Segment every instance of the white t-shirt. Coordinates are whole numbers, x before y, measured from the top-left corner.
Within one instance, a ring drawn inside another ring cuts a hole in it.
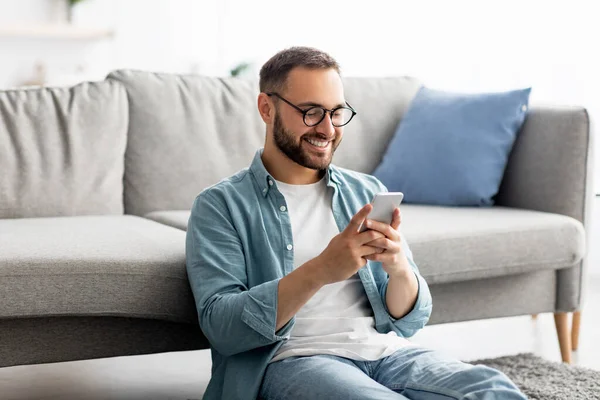
[[[401,348],[412,344],[407,339],[397,336],[394,331],[384,335],[376,331],[373,311],[357,273],[349,279],[324,286],[297,312],[295,324],[290,333],[290,339],[282,345],[271,361],[272,362],[293,356],[307,356],[321,354],[334,355],[356,360],[371,361],[386,357]],[[294,245],[294,269],[319,255],[327,246],[332,238],[339,233],[332,211],[332,201],[333,189],[326,186],[326,181],[323,179],[317,183],[305,185],[291,185],[277,181],[277,187],[285,197],[291,222]]]

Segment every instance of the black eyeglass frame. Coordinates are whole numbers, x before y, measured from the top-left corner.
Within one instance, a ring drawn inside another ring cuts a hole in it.
[[[348,102],[344,102],[348,107],[343,106],[337,107],[330,110],[320,106],[312,106],[304,110],[284,98],[276,92],[266,92],[268,97],[275,96],[283,101],[292,107],[296,110],[303,115],[303,120],[304,124],[308,127],[313,127],[318,125],[322,122],[328,112],[330,115],[331,122],[334,127],[341,127],[347,125],[354,117],[357,113]],[[348,121],[341,125],[336,125],[333,121],[333,113],[341,109],[346,109],[350,110],[352,114]],[[307,124],[306,119],[307,113],[314,109],[323,109],[323,114],[319,121],[313,124]]]

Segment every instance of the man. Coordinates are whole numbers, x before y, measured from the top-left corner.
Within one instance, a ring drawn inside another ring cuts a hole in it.
[[[401,219],[399,209],[395,210],[391,226],[367,219],[373,194],[387,190],[376,178],[330,165],[332,158],[343,137],[343,128],[356,113],[345,100],[338,64],[328,55],[316,49],[297,47],[277,53],[261,68],[258,110],[267,127],[265,147],[258,151],[250,167],[203,191],[195,200],[188,226],[186,247],[188,274],[197,307],[200,326],[211,344],[213,368],[205,399],[501,399],[525,399],[508,377],[491,368],[466,364],[412,344],[407,339],[428,323],[432,305],[430,292],[399,229]],[[369,230],[358,234],[358,227],[365,221]]]

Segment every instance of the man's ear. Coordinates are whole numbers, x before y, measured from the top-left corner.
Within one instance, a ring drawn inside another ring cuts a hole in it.
[[[269,125],[273,123],[275,114],[275,110],[274,105],[269,96],[264,93],[260,93],[257,100],[258,110],[262,119],[265,123]]]

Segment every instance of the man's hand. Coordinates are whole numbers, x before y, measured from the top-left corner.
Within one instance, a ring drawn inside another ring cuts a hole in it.
[[[401,222],[401,217],[400,208],[394,210],[392,221],[390,225],[373,220],[367,220],[365,223],[368,229],[379,233],[383,236],[365,244],[380,249],[379,252],[365,256],[365,258],[369,260],[381,262],[383,269],[387,272],[390,277],[403,276],[411,272],[411,267],[402,249],[401,242],[401,238],[398,229]]]
[[[357,232],[360,226],[372,210],[372,205],[366,204],[358,213],[354,215],[349,224],[344,231],[334,237],[323,252],[318,256],[320,267],[319,272],[322,284],[327,284],[342,281],[348,279],[366,264],[368,258],[383,250],[366,243],[372,243],[385,238],[384,233],[373,230],[368,230],[362,233]]]
[[[386,236],[385,237],[376,239],[366,245],[378,247],[382,252],[364,257],[370,260],[381,262],[383,269],[389,274],[389,282],[386,294],[385,301],[390,314],[394,319],[400,319],[412,310],[416,302],[419,288],[417,279],[411,268],[410,264],[402,249],[400,235],[398,230],[401,220],[400,209],[396,208],[393,215],[392,223],[389,225],[375,221],[370,220],[366,220],[367,228],[374,230]]]

